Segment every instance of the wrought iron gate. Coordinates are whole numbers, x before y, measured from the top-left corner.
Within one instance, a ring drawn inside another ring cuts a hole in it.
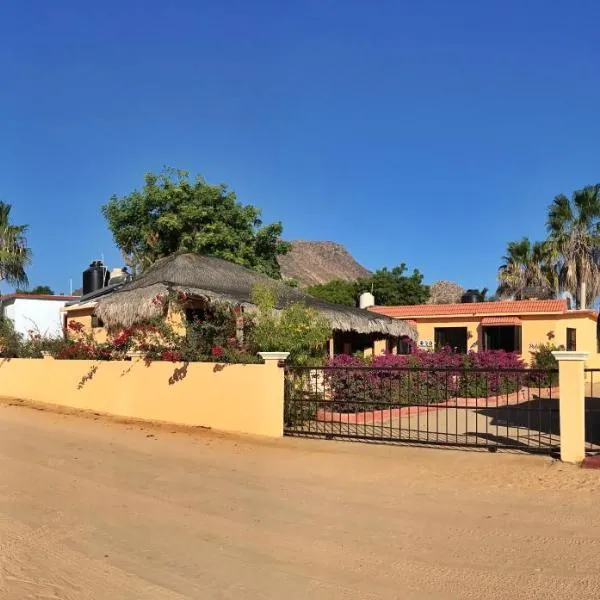
[[[491,450],[503,448],[541,453],[557,453],[559,449],[558,372],[527,369],[511,370],[395,368],[363,367],[301,367],[287,366],[286,371],[285,417],[284,431],[286,435],[346,439],[377,442],[445,445],[484,448]]]

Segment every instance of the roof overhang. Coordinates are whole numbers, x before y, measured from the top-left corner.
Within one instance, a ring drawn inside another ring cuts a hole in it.
[[[481,326],[520,326],[522,322],[520,318],[515,316],[497,316],[493,317],[484,317],[481,321]]]
[[[96,308],[97,304],[97,301],[90,301],[82,303],[71,305],[66,305],[62,308],[62,312],[68,313],[81,311],[85,310],[89,310],[91,308]]]

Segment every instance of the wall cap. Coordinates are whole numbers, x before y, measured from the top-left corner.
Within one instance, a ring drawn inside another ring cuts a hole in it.
[[[561,351],[553,351],[552,354],[557,361],[586,361],[589,355],[589,352],[562,351]]]
[[[290,352],[258,352],[258,354],[263,360],[267,361],[271,360],[284,361],[289,357]]]

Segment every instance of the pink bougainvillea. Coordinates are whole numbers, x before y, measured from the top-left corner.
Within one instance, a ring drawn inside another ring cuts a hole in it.
[[[437,403],[457,396],[484,397],[512,392],[527,383],[528,374],[524,371],[525,366],[518,354],[501,351],[487,351],[458,354],[447,347],[437,352],[416,351],[409,355],[382,354],[368,359],[346,355],[338,355],[328,361],[324,376],[332,392],[332,399],[339,410],[348,411],[363,410],[366,402],[371,409],[387,407],[391,404],[416,403]]]

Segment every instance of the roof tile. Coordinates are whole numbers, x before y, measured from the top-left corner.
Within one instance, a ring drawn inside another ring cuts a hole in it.
[[[567,311],[567,300],[528,300],[472,303],[411,305],[399,306],[376,306],[369,309],[374,312],[392,317],[410,319],[421,317],[461,316],[508,315],[514,316],[531,313],[562,313]]]

